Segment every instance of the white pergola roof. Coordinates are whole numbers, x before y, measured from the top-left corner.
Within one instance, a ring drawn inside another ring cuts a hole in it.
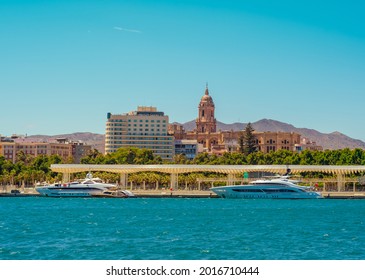
[[[245,172],[268,172],[282,174],[286,173],[287,169],[289,168],[292,174],[297,174],[303,172],[316,172],[338,174],[345,175],[365,171],[365,166],[341,166],[319,165],[177,165],[173,164],[151,165],[107,165],[85,164],[51,164],[51,170],[55,172],[66,173],[72,173],[94,171],[103,171],[115,173],[126,174],[140,172],[160,172],[172,174],[177,174],[195,172],[211,172],[229,174],[237,174]]]

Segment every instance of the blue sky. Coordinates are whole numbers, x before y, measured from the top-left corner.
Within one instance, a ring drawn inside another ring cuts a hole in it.
[[[153,1],[80,1],[38,1],[0,0],[0,134],[56,134],[78,132],[104,133],[107,112],[124,113],[135,110],[138,105],[155,106],[170,116],[170,122],[185,122],[196,118],[198,104],[208,82],[210,92],[215,102],[217,119],[225,123],[252,122],[267,118],[289,123],[297,127],[312,128],[325,133],[339,131],[351,137],[365,140],[364,118],[365,90],[365,5],[359,1],[250,1],[215,1],[211,0]]]

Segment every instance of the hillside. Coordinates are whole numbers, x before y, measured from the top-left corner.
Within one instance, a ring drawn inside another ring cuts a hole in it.
[[[335,132],[327,134],[311,129],[305,128],[298,128],[290,124],[268,119],[263,119],[253,123],[252,124],[255,130],[264,132],[269,131],[295,132],[300,134],[301,136],[315,142],[320,145],[325,149],[361,148],[365,150],[365,142],[351,138],[339,132]],[[87,144],[100,151],[100,152],[104,152],[104,145],[105,137],[103,134],[99,134],[87,132],[75,132],[77,133],[64,134],[51,136],[43,135],[34,135],[26,137],[28,141],[41,142],[46,142],[53,141],[57,138],[67,138],[73,141],[82,141]],[[221,122],[217,122],[217,129],[222,131],[231,130],[243,130],[247,124],[241,123],[226,124]],[[191,131],[196,127],[195,120],[182,124],[186,131]]]
[[[335,132],[327,134],[326,133],[322,133],[313,129],[303,128],[298,128],[290,124],[268,119],[263,119],[256,122],[253,122],[252,125],[256,131],[264,132],[269,131],[294,132],[299,133],[302,138],[306,138],[317,143],[317,144],[322,146],[325,149],[361,148],[365,149],[365,142],[355,139],[349,137],[339,132]],[[217,130],[223,130],[221,131],[232,130],[243,130],[247,123],[239,123],[227,124],[217,121]],[[194,129],[196,125],[194,120],[189,122],[182,124],[186,131],[190,131]]]

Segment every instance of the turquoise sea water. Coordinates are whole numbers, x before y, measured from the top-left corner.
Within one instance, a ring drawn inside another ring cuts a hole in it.
[[[208,259],[237,260],[245,259],[264,260],[287,260],[291,259],[300,260],[344,260],[365,259],[365,200],[251,200],[148,198],[124,199],[62,198],[25,197],[27,198],[0,198],[0,260],[58,260],[62,259],[105,260],[113,259],[146,260],[183,260],[187,259],[200,260]]]

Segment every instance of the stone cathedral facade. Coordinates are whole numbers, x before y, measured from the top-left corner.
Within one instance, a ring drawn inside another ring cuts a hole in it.
[[[208,87],[207,85],[204,94],[201,98],[198,108],[198,116],[196,120],[196,128],[191,131],[185,131],[182,125],[173,124],[169,126],[169,134],[173,134],[176,140],[195,140],[202,145],[205,152],[220,155],[226,152],[234,152],[239,150],[239,139],[241,131],[217,131],[217,122],[215,116],[215,105],[212,97],[210,96]],[[296,146],[300,144],[301,137],[300,134],[292,132],[261,132],[255,131],[256,141],[259,150],[266,153],[283,149],[288,150],[295,151]]]

